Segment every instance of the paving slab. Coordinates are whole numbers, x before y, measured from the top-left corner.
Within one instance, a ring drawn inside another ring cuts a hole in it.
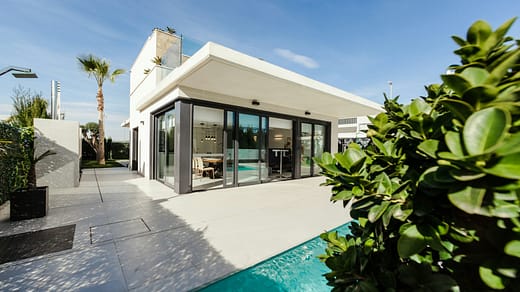
[[[338,204],[329,203],[330,189],[318,185],[324,180],[320,177],[178,195],[172,189],[157,181],[147,179],[125,168],[83,170],[82,179],[78,188],[50,189],[50,211],[46,217],[16,222],[10,222],[5,216],[5,208],[0,211],[0,236],[8,235],[71,224],[76,224],[73,247],[69,250],[0,265],[0,291],[62,290],[72,291],[187,291],[257,263],[348,221],[348,212]]]

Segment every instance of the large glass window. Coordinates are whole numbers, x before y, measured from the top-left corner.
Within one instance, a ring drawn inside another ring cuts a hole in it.
[[[260,147],[261,143],[260,120],[259,116],[249,114],[239,113],[238,148],[238,184],[251,183],[256,183],[260,182]]]
[[[175,125],[174,109],[170,110],[155,117],[155,124],[156,132],[155,130],[156,144],[155,142],[156,161],[155,165],[156,169],[156,175],[157,179],[170,185],[174,185],[174,147]]]
[[[192,160],[192,190],[202,190],[217,187],[222,187],[223,183],[223,163],[224,157],[223,144],[224,122],[224,110],[200,106],[194,106],[193,113],[193,147],[192,151],[193,155]]]
[[[301,123],[301,165],[300,172],[302,177],[311,175],[312,155],[312,138],[313,130],[312,124],[306,123]]]
[[[292,120],[282,119],[270,117],[269,120],[269,141],[268,145],[269,165],[269,180],[279,180],[292,178],[292,167],[293,163],[292,158],[292,132],[293,134],[292,125]]]
[[[314,133],[313,140],[314,142],[313,157],[321,157],[325,150],[326,127],[322,125],[314,125]],[[313,174],[315,175],[319,174],[319,173],[321,169],[315,162],[313,165]]]
[[[301,176],[310,176],[319,174],[320,169],[319,166],[314,163],[313,158],[321,156],[325,150],[326,144],[326,126],[317,124],[305,123],[301,123],[301,166],[300,170],[301,172]]]
[[[225,142],[225,147],[226,151],[225,162],[226,167],[225,172],[225,186],[233,186],[236,184],[235,173],[235,128],[235,112],[229,111],[226,114]]]

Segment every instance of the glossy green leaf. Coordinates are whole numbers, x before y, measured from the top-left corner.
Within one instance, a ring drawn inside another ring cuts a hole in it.
[[[450,237],[451,237],[456,240],[463,243],[469,243],[475,240],[475,238],[466,230],[460,229],[453,226],[450,227],[449,233]]]
[[[352,191],[347,190],[343,190],[337,194],[333,195],[331,198],[332,201],[347,200],[353,199],[352,198],[353,196]]]
[[[441,75],[441,77],[445,84],[455,91],[455,92],[461,96],[462,96],[464,92],[468,89],[472,87],[470,82],[462,76],[457,74],[443,74],[445,75]]]
[[[450,202],[458,208],[470,214],[479,214],[481,210],[481,207],[486,191],[487,190],[483,189],[473,188],[468,186],[462,190],[448,194],[448,199],[449,197]]]
[[[383,223],[383,224],[386,228],[388,226],[395,211],[401,207],[397,204],[395,204],[390,206],[389,206],[384,213],[382,217]]]
[[[520,258],[520,240],[511,240],[513,241],[508,242],[505,247],[504,250],[505,254]]]
[[[324,152],[319,159],[321,160],[321,163],[326,165],[328,164],[332,164],[333,162],[333,155],[328,152]]]
[[[444,99],[440,101],[440,103],[449,109],[455,116],[463,121],[465,121],[475,110],[472,105],[467,102],[462,100],[452,99]]]
[[[481,266],[480,268],[479,266],[479,273],[482,280],[487,286],[493,289],[501,290],[505,288],[505,287],[501,278],[493,273],[493,271],[489,268]]]
[[[466,45],[468,43],[465,40],[460,37],[456,36],[451,36],[452,39],[460,46],[461,46],[461,47]]]
[[[476,180],[481,178],[485,176],[486,174],[487,173],[478,172],[474,172],[466,170],[458,169],[451,169],[450,172],[451,177],[459,181],[463,181],[463,182]]]
[[[520,179],[520,153],[513,153],[515,154],[508,155],[502,158],[495,164],[491,167],[482,169],[485,172],[497,176],[506,178],[515,179]]]
[[[368,220],[373,223],[377,221],[384,213],[390,204],[390,202],[388,201],[384,201],[377,205],[377,204],[373,206],[370,210],[368,214]]]
[[[420,225],[422,226],[418,226],[418,228],[419,232],[423,235],[428,245],[432,247],[434,249],[438,251],[445,251],[445,249],[441,243],[441,239],[439,234],[438,233],[434,228],[429,225]]]
[[[432,158],[436,158],[436,153],[438,150],[439,145],[439,141],[438,140],[428,139],[430,140],[426,140],[420,143],[417,148],[424,153]]]
[[[520,152],[520,132],[506,137],[502,142],[495,150],[496,153],[501,156],[506,156],[511,154],[518,153]]]
[[[490,75],[486,81],[487,84],[492,84],[497,85],[500,81],[508,71],[511,68],[515,65],[520,57],[520,50],[516,50],[516,52],[515,52],[509,56],[506,61],[501,62],[496,68],[494,68]]]
[[[393,218],[398,219],[396,220],[404,221],[412,214],[413,210],[414,209],[403,209],[403,206],[399,206],[399,208],[395,208],[397,209],[393,212]]]
[[[494,206],[495,207],[491,208],[491,212],[494,217],[503,218],[514,218],[519,217],[520,211],[520,207],[516,204],[507,202],[500,200],[494,200]]]
[[[511,119],[510,114],[502,109],[496,108],[486,108],[471,115],[466,122],[463,132],[463,139],[466,150],[471,155],[479,155],[484,153],[492,147],[501,142],[507,132]]]
[[[365,167],[365,162],[367,158],[366,156],[365,156],[360,159],[354,162],[350,168],[351,173],[354,174],[355,174],[363,170],[364,165]]]
[[[372,141],[376,146],[384,155],[388,156],[389,154],[386,149],[385,145],[379,140],[376,138],[372,138]]]
[[[450,131],[446,133],[445,138],[445,142],[452,154],[459,158],[463,157],[465,156],[464,149],[462,144],[461,135],[456,132]]]
[[[409,107],[409,114],[412,116],[418,115],[424,113],[428,114],[431,110],[431,106],[428,104],[422,99],[420,98],[419,98],[412,100],[412,101]]]
[[[475,54],[482,50],[481,49],[479,46],[470,44],[467,44],[454,51],[454,53],[464,57],[465,56],[470,56]]]
[[[476,86],[485,84],[486,79],[490,76],[486,69],[481,68],[477,67],[468,67],[460,73],[467,81],[469,81],[472,86]]]
[[[345,152],[341,153],[336,153],[334,156],[338,161],[344,168],[349,169],[353,164],[361,159],[365,156],[363,152],[360,150],[352,148],[348,148]]]
[[[334,154],[334,157],[342,167],[348,170],[350,169],[351,165],[352,162],[347,158],[346,152],[342,152],[344,153],[338,153]]]
[[[505,22],[501,25],[495,30],[494,35],[497,41],[503,38],[507,32],[513,24],[516,21],[517,17],[513,17]]]
[[[491,101],[497,98],[499,91],[498,87],[487,85],[480,85],[471,88],[465,92],[462,96],[463,100],[470,102],[472,104],[477,104]]]
[[[506,89],[501,91],[496,97],[496,101],[501,102],[514,102],[520,99],[520,86],[511,86]],[[519,75],[514,77],[512,78],[520,78],[520,71],[515,75]]]
[[[479,45],[483,43],[489,36],[492,32],[492,29],[490,25],[486,22],[482,20],[477,20],[479,21],[474,22],[469,29],[468,29],[466,38],[469,43]]]
[[[398,240],[398,245],[397,245],[399,256],[402,258],[407,258],[422,251],[426,246],[426,242],[424,237],[419,231],[416,225],[412,225],[403,232]]]

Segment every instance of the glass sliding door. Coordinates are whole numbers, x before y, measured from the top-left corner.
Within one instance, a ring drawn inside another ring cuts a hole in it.
[[[155,117],[155,138],[156,136],[155,145],[155,175],[157,179],[167,184],[172,185],[174,184],[174,147],[175,125],[175,121],[174,110],[170,110]]]
[[[267,136],[267,117],[262,116],[261,119],[261,123],[259,139],[259,162],[260,180],[263,182],[268,180],[267,155],[267,149],[268,145]]]
[[[166,157],[166,124],[164,115],[162,115],[157,118],[156,123],[156,178],[159,180],[164,182],[165,173]]]
[[[193,147],[192,152],[192,190],[204,190],[223,186],[224,141],[224,110],[201,106],[193,106],[193,139],[192,143]]]
[[[318,125],[316,124],[314,125],[313,146],[314,144],[313,151],[313,157],[321,157],[321,156],[325,151],[325,147],[326,127],[322,125]],[[321,169],[316,163],[313,163],[313,175],[317,175],[320,173]]]
[[[302,177],[307,176],[312,176],[311,170],[312,162],[312,143],[313,129],[313,125],[308,123],[301,123],[301,165],[300,172]]]
[[[224,136],[225,134],[225,148],[226,150],[224,162],[225,163],[224,176],[224,186],[233,186],[236,184],[235,167],[236,160],[235,157],[235,150],[237,146],[235,142],[236,142],[235,132],[235,112],[227,111],[226,114],[226,126]]]
[[[238,165],[237,169],[238,177],[238,184],[252,184],[260,182],[260,137],[260,117],[256,115],[240,113],[238,115]]]
[[[269,140],[268,144],[269,170],[269,180],[280,180],[292,178],[293,174],[292,143],[293,129],[293,121],[291,120],[269,117]]]
[[[174,111],[170,111],[165,114],[166,130],[166,136],[165,146],[166,151],[165,155],[166,157],[165,172],[165,183],[172,185],[174,184],[174,147],[175,125]]]

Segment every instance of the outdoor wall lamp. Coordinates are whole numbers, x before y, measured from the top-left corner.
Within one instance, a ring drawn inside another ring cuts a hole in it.
[[[260,104],[260,102],[258,100],[254,99],[252,101],[252,105],[257,106],[261,105]]]
[[[10,66],[4,68],[0,70],[0,76],[1,76],[11,71],[15,72],[11,74],[16,78],[37,78],[39,77],[35,74],[37,73],[32,72],[30,68],[18,67],[14,66]]]
[[[140,121],[140,124],[143,125],[144,125],[144,121]]]

